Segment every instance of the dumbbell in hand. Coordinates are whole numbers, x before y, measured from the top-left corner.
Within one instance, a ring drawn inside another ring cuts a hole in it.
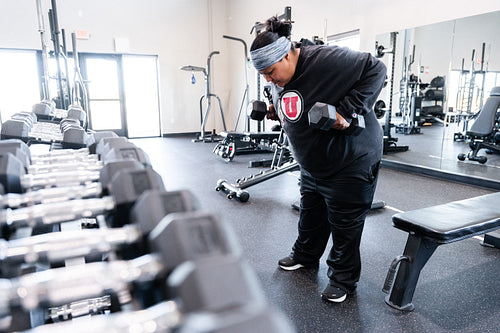
[[[263,121],[268,112],[267,106],[265,102],[263,101],[254,100],[250,102],[250,107],[251,109],[250,114],[250,118],[257,121]]]
[[[338,120],[337,115],[337,111],[335,106],[320,102],[316,102],[311,108],[308,113],[308,118],[310,127],[319,129],[325,131],[330,130]],[[344,119],[350,124],[349,128],[365,128],[364,116],[354,113],[351,115],[353,119]]]
[[[250,114],[250,118],[254,120],[261,121],[268,115],[268,119],[275,120],[279,120],[274,110],[273,102],[272,97],[269,86],[265,86],[263,92],[264,95],[268,101],[269,105],[269,110],[265,102],[256,100],[251,101],[250,105],[251,109]]]

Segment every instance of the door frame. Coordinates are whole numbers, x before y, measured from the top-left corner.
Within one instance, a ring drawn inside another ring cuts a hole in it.
[[[122,54],[107,54],[85,53],[79,53],[79,61],[81,70],[89,96],[88,114],[89,120],[89,127],[92,128],[92,113],[90,103],[92,100],[101,101],[115,101],[118,99],[92,99],[91,95],[88,88],[88,84],[89,82],[88,77],[86,59],[97,59],[112,60],[116,61],[117,68],[119,100],[120,103],[121,129],[109,129],[109,131],[113,131],[119,136],[128,137],[128,130],[126,118],[126,114],[123,71],[122,58]]]

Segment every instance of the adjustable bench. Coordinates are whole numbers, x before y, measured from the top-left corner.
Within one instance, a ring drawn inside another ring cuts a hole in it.
[[[216,145],[213,152],[229,162],[233,159],[235,155],[240,154],[269,153],[273,151],[272,145],[274,141],[279,139],[280,133],[279,131],[271,132],[244,132],[224,131],[219,134],[223,137],[223,141]]]
[[[482,164],[486,163],[488,157],[484,156],[478,156],[479,151],[482,149],[488,149],[494,152],[500,153],[500,135],[496,127],[497,123],[499,120],[497,114],[500,107],[500,86],[496,87],[493,87],[490,92],[490,97],[487,98],[478,115],[471,127],[466,133],[466,136],[470,150],[467,154],[463,153],[458,154],[457,158],[463,162],[466,158],[472,161],[476,161]]]
[[[384,300],[390,306],[402,311],[413,311],[412,299],[421,270],[439,245],[451,243],[495,230],[500,228],[500,192],[467,199],[393,215],[393,226],[409,233],[403,255],[398,256],[391,264],[382,290],[389,295]],[[396,270],[399,263],[399,268],[396,276]]]

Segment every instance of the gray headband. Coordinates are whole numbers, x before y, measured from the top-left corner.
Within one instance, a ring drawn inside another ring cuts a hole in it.
[[[261,48],[251,51],[250,54],[252,61],[253,65],[258,72],[276,63],[284,58],[288,53],[291,47],[291,42],[285,37],[279,37],[276,41]]]

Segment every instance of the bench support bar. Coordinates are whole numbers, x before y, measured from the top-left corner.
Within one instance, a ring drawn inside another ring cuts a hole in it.
[[[427,262],[439,244],[421,237],[410,234],[408,237],[403,256],[408,257],[408,261],[401,261],[396,278],[389,294],[385,299],[385,301],[389,306],[402,311],[414,311],[414,306],[412,303],[412,299],[421,270]]]

